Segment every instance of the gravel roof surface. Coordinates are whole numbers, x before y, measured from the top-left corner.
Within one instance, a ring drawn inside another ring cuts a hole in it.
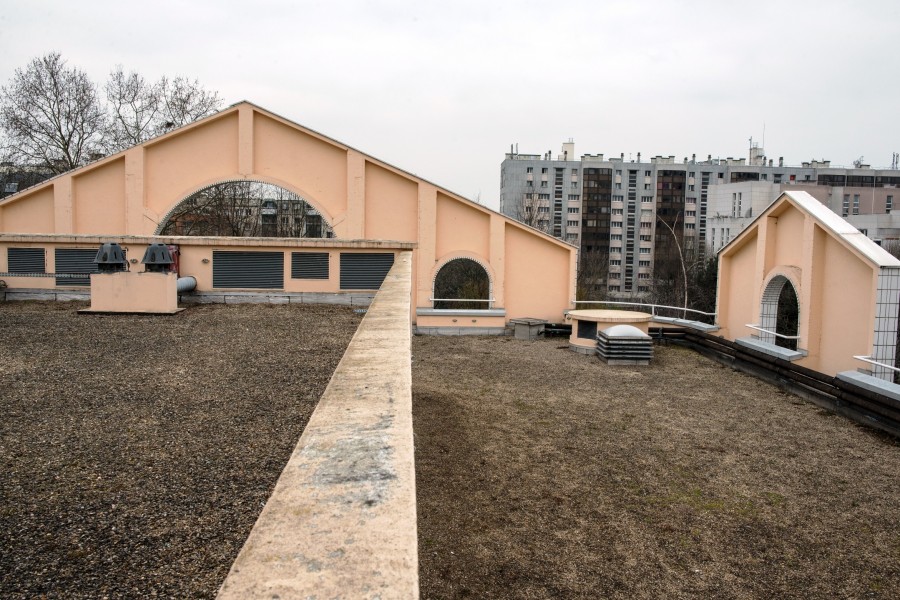
[[[516,341],[510,338],[439,338],[424,336],[413,339],[413,387],[421,598],[762,598],[900,598],[900,442],[863,427],[676,345],[655,347],[652,364],[645,367],[611,366],[567,350],[567,340]]]
[[[0,303],[0,572],[0,598],[213,598],[275,483],[361,317],[347,307],[304,305],[197,305],[173,317],[77,315],[83,303]]]

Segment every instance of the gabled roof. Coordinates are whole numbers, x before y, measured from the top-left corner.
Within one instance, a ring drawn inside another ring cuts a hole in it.
[[[720,254],[726,253],[732,246],[739,245],[740,241],[757,225],[760,220],[768,216],[786,202],[790,202],[795,207],[811,216],[819,225],[875,266],[900,268],[900,261],[857,229],[847,221],[835,213],[808,193],[803,191],[785,191],[771,204],[763,211],[738,235],[720,250]]]
[[[115,153],[88,164],[55,176],[0,200],[0,208],[5,204],[10,205],[29,196],[40,189],[53,185],[55,181],[62,178],[76,176],[121,158],[128,152],[138,147],[150,148],[174,137],[184,135],[193,130],[218,119],[237,113],[242,106],[248,106],[258,113],[274,119],[290,127],[318,138],[345,151],[354,151],[365,157],[367,161],[385,168],[403,176],[433,186],[442,193],[454,199],[486,213],[492,213],[502,217],[507,223],[530,232],[568,249],[578,249],[577,245],[525,224],[494,209],[452,191],[418,175],[398,167],[275,113],[247,100],[242,100],[217,112]]]

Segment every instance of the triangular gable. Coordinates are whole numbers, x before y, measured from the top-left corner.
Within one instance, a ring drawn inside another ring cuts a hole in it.
[[[343,151],[358,153],[366,162],[383,168],[411,181],[423,183],[434,187],[441,193],[482,213],[500,216],[510,225],[547,239],[557,245],[574,249],[575,245],[523,224],[479,203],[475,202],[425,179],[356,149],[350,146],[245,100],[234,104],[213,115],[201,119],[89,164],[56,176],[1,200],[0,209],[19,201],[26,201],[35,194],[53,186],[63,179],[79,177],[87,173],[100,169],[109,164],[121,160],[130,152],[139,147],[150,150],[168,141],[188,135],[192,132],[220,120],[235,116],[244,108],[250,108],[255,112]]]
[[[809,216],[824,230],[859,257],[878,267],[900,267],[900,261],[826,206],[805,191],[785,191],[734,238],[719,251],[719,256],[727,256],[739,249],[752,236],[762,220],[780,211],[785,203],[789,203],[796,209]]]

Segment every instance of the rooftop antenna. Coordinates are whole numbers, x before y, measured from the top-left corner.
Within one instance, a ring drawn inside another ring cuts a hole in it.
[[[864,156],[860,156],[859,158],[853,161],[853,164],[855,168],[861,168],[864,163]]]
[[[898,170],[899,167],[900,169],[900,153],[894,152],[892,156],[892,160],[891,167],[892,170]]]

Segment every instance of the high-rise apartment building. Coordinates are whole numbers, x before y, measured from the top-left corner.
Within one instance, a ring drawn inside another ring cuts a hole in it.
[[[582,257],[596,256],[609,267],[604,285],[612,297],[639,297],[649,292],[653,283],[683,255],[690,259],[716,252],[777,197],[779,191],[794,186],[809,192],[837,213],[847,216],[890,212],[894,199],[893,188],[900,188],[900,170],[876,170],[860,163],[851,168],[832,167],[829,161],[810,161],[798,166],[785,166],[783,159],[769,160],[758,145],[751,145],[749,158],[697,159],[695,155],[677,162],[674,156],[656,156],[643,161],[640,152],[632,158],[585,154],[575,160],[574,143],[569,139],[559,155],[519,154],[514,147],[501,164],[500,211],[580,247]]]

